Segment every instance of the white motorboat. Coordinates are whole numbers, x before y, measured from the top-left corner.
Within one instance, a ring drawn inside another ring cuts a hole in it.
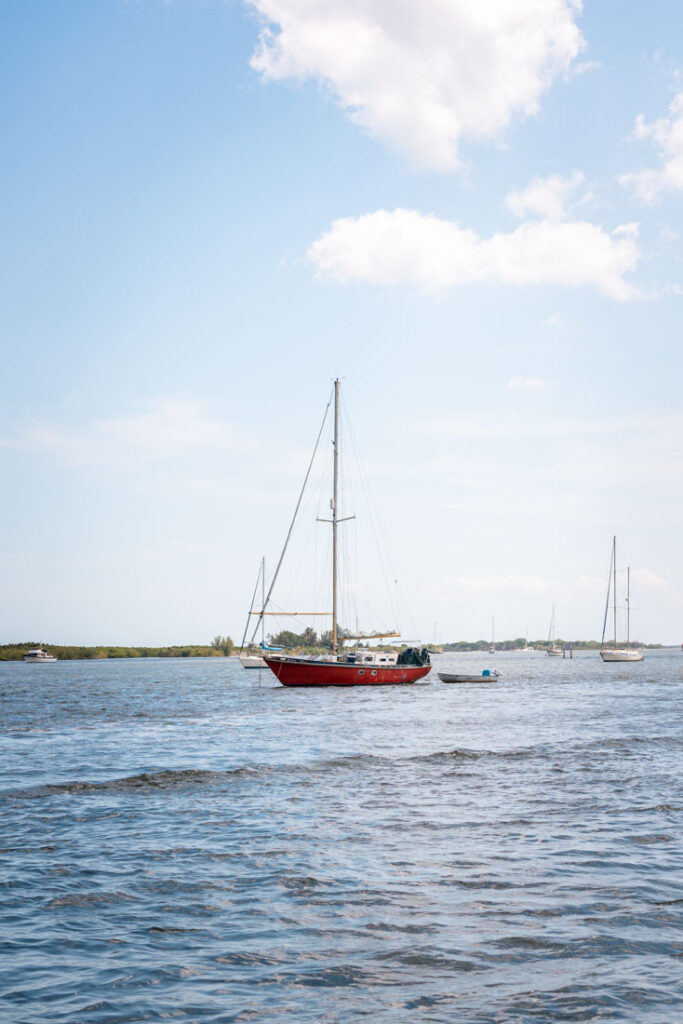
[[[34,649],[30,649],[27,653],[23,655],[23,661],[27,663],[41,664],[46,663],[54,663],[59,659],[38,647]]]
[[[616,554],[616,537],[614,537],[613,542],[604,621],[600,656],[604,662],[641,662],[644,658],[643,648],[639,646],[632,646],[630,640],[630,567],[627,567],[626,608],[626,644],[620,645],[617,640]],[[605,644],[605,635],[610,603],[610,590],[612,598],[614,641],[610,644]]]

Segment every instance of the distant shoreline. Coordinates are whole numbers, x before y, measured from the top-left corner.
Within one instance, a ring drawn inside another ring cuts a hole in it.
[[[128,647],[113,645],[86,646],[42,644],[43,650],[61,660],[110,660],[156,658],[210,658],[234,656],[238,652],[231,646],[218,647],[211,645],[179,645],[156,647]],[[427,649],[432,653],[489,653],[490,643],[485,641],[460,641],[446,644],[426,644]],[[30,648],[41,646],[37,642],[0,645],[0,662],[19,662]],[[557,640],[558,644],[578,652],[583,650],[596,651],[600,649],[599,641],[567,641]],[[494,654],[524,652],[517,641],[496,642]],[[648,650],[680,650],[678,644],[632,644]],[[547,645],[541,641],[536,641],[526,649],[530,652],[543,653]]]
[[[20,661],[29,649],[41,646],[43,650],[61,660],[95,660],[148,658],[229,657],[233,652],[232,646],[218,648],[211,645],[187,645],[152,647],[127,647],[115,645],[84,646],[74,645],[60,645],[32,643],[0,645],[0,662]]]

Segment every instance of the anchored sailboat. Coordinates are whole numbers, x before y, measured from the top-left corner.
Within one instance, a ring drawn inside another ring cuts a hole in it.
[[[616,535],[613,540],[610,569],[600,654],[603,662],[642,662],[644,657],[642,646],[631,646],[630,639],[630,567],[627,568],[627,582],[626,605],[627,616],[626,645],[618,645],[617,638],[616,551]],[[612,644],[605,644],[605,637],[610,601],[610,590],[612,595],[613,620],[614,636]]]
[[[431,668],[428,651],[409,648],[398,655],[360,651],[343,652],[343,640],[363,640],[397,636],[397,632],[350,635],[340,629],[338,621],[339,600],[338,585],[338,526],[350,517],[339,517],[339,433],[340,421],[339,398],[340,381],[334,380],[334,423],[332,496],[330,502],[331,518],[323,521],[330,523],[332,528],[332,605],[331,654],[316,658],[303,656],[295,657],[264,652],[264,661],[279,681],[286,686],[344,686],[413,683],[427,674]],[[274,584],[274,576],[268,596],[264,601],[262,617]],[[283,551],[276,575],[282,563]],[[301,502],[300,495],[297,511]]]
[[[255,647],[253,640],[245,645],[250,624],[254,603],[259,586],[261,583],[261,605],[263,610],[265,599],[265,557],[263,557],[260,564],[255,587],[239,654],[239,661],[244,669],[263,669],[267,667],[260,651]],[[261,651],[265,648],[264,619],[261,615]]]
[[[553,604],[550,623],[547,647],[546,650],[547,655],[551,657],[559,657],[563,654],[562,649],[556,642],[555,633],[555,607]]]

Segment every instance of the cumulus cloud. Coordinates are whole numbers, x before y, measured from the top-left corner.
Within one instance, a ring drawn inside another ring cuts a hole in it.
[[[581,0],[398,0],[246,0],[265,20],[258,49],[250,64],[268,80],[315,79],[329,86],[350,118],[372,135],[408,155],[416,164],[444,170],[458,166],[458,146],[462,138],[483,140],[497,138],[515,116],[531,116],[537,112],[541,96],[559,74],[566,72],[584,45],[575,20],[581,10]]]
[[[638,115],[633,136],[638,139],[651,139],[658,145],[661,159],[661,167],[621,175],[620,181],[623,185],[634,188],[638,195],[647,203],[655,203],[666,191],[679,191],[683,189],[683,92],[677,94],[669,107],[669,115],[650,124],[646,123],[643,115]]]
[[[451,221],[413,210],[398,209],[336,220],[328,231],[309,248],[308,255],[320,274],[338,283],[363,282],[386,286],[407,286],[431,293],[475,283],[501,284],[510,286],[555,285],[567,287],[591,286],[613,299],[624,300],[634,296],[635,292],[624,276],[635,269],[640,256],[634,225],[624,226],[611,234],[589,222],[544,220],[524,222],[512,233],[497,233],[488,239]]]
[[[565,179],[557,174],[544,179],[540,178],[534,179],[523,191],[510,193],[507,198],[508,209],[516,216],[521,218],[528,214],[541,216],[550,220],[563,220],[567,215],[567,206],[569,198],[585,180],[581,172],[575,171],[571,177]]]

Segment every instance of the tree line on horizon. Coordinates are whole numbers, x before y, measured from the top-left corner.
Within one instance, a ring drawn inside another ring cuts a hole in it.
[[[0,661],[20,661],[29,649],[39,647],[61,660],[91,660],[158,657],[163,658],[194,657],[229,657],[234,652],[234,643],[229,636],[216,636],[209,645],[185,645],[154,647],[132,647],[99,645],[93,646],[43,644],[30,642],[0,645]]]
[[[29,642],[0,645],[0,661],[20,661],[30,648],[40,647],[60,660],[92,660],[133,658],[230,657],[236,652],[232,637],[217,635],[209,645],[176,645],[156,647],[132,647],[99,645],[95,646],[42,644]],[[326,652],[332,650],[332,631],[324,631],[319,635],[310,627],[298,634],[286,629],[267,637],[268,645],[290,651],[302,651],[310,654]],[[456,652],[488,652],[492,642],[485,640],[472,641],[457,641],[440,644],[430,643],[424,644],[429,651]],[[528,644],[528,648],[543,650],[547,647],[547,640],[528,641],[521,636],[512,640],[495,642],[495,652],[519,650]],[[571,647],[575,650],[598,650],[601,646],[599,641],[593,640],[585,641],[581,640],[565,641],[558,638],[556,644]],[[382,650],[402,650],[406,644],[384,644]],[[642,644],[647,649],[663,648],[663,644]],[[342,641],[349,630],[339,629],[339,637]]]

